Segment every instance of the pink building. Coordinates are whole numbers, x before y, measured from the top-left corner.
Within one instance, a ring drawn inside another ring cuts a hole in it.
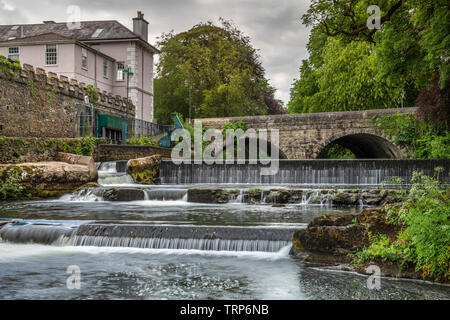
[[[121,71],[127,67],[134,73],[129,77],[128,96],[136,107],[136,118],[153,122],[153,91],[154,55],[160,52],[148,42],[148,23],[144,18],[142,13],[138,11],[138,16],[133,19],[133,32],[117,21],[89,21],[81,22],[79,26],[66,23],[56,23],[52,21],[45,21],[41,24],[15,25],[0,25],[0,54],[13,59],[18,59],[22,64],[27,63],[54,73],[72,78],[87,85],[91,84],[99,90],[108,92],[125,97],[127,96],[127,74]]]

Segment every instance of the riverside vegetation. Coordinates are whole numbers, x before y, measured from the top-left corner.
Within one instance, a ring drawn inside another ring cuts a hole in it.
[[[48,139],[16,138],[0,137],[0,163],[2,163],[0,173],[0,201],[5,200],[12,200],[29,199],[33,196],[50,196],[58,194],[57,190],[40,190],[39,186],[34,185],[34,178],[43,173],[42,168],[38,169],[26,164],[32,162],[53,161],[56,157],[58,152],[87,156],[92,156],[97,143],[106,143],[108,140],[89,137],[78,139]],[[61,184],[61,192],[66,191],[65,186],[70,189],[75,182],[71,180],[71,183]]]
[[[413,184],[410,190],[405,192],[405,201],[400,204],[388,204],[383,209],[387,223],[399,227],[399,231],[396,235],[374,234],[369,234],[369,246],[353,255],[353,262],[359,264],[369,261],[378,260],[389,261],[397,263],[403,268],[413,264],[416,272],[421,272],[423,278],[429,278],[435,281],[448,282],[450,278],[450,189],[442,189],[437,179],[415,172],[412,179]]]
[[[300,257],[306,262],[317,264],[333,265],[364,273],[367,266],[374,264],[380,266],[383,275],[390,276],[396,276],[429,280],[437,282],[448,283],[450,278],[450,189],[439,184],[437,177],[430,177],[418,172],[414,172],[410,190],[400,190],[403,199],[401,202],[386,204],[382,207],[365,209],[360,215],[334,216],[326,216],[317,218],[310,223],[306,230],[298,230],[294,233],[292,254]],[[388,183],[397,185],[402,183],[401,179],[394,179]]]

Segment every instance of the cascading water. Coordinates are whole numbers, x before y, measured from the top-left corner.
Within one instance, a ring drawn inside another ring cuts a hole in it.
[[[134,183],[132,177],[128,175],[125,171],[125,166],[123,161],[117,161],[113,162],[102,162],[97,164],[99,178],[98,179],[98,183],[101,185],[133,185]]]
[[[394,177],[401,177],[406,184],[410,183],[413,171],[422,171],[425,175],[433,176],[436,166],[444,169],[439,176],[442,183],[450,184],[449,170],[450,160],[357,160],[279,160],[279,171],[274,175],[261,175],[261,164],[215,164],[211,165],[203,164],[185,164],[177,165],[170,161],[162,161],[160,168],[160,178],[162,184],[256,184],[277,185],[290,184],[309,185],[318,187],[325,186],[362,186],[378,186],[386,179]]]
[[[36,243],[61,246],[125,247],[155,249],[211,250],[216,251],[250,251],[277,252],[290,244],[294,228],[258,228],[199,226],[149,225],[137,224],[133,225],[121,224],[82,224],[78,226],[63,226],[59,224],[23,223],[19,224],[13,222],[0,226],[0,240],[16,243]]]
[[[357,283],[358,293],[366,284],[366,279],[357,275],[315,270],[289,257],[293,232],[304,227],[315,218],[330,214],[336,215],[357,214],[361,208],[355,203],[352,208],[338,208],[332,205],[332,195],[321,184],[348,182],[376,183],[386,176],[404,172],[394,168],[390,173],[376,164],[367,179],[361,176],[371,165],[367,162],[360,166],[355,162],[345,169],[345,165],[329,163],[300,164],[294,161],[280,165],[281,170],[279,176],[261,178],[258,166],[239,165],[232,168],[194,166],[190,168],[172,167],[171,163],[161,165],[162,186],[146,186],[133,184],[125,172],[125,162],[98,163],[101,186],[83,190],[56,200],[17,202],[0,204],[0,257],[1,299],[66,298],[103,298],[189,299],[193,298],[262,299],[342,298],[342,293],[350,293],[343,298],[355,299],[354,291],[348,285]],[[420,294],[448,299],[448,292],[435,287],[429,288],[416,284],[403,290],[406,281],[384,281],[383,290],[366,290],[362,295],[378,298],[421,298]],[[188,203],[188,188],[210,188],[216,188],[218,196],[229,195],[229,203]],[[83,275],[82,290],[67,290],[63,284],[68,280],[66,272],[68,264],[81,266]],[[367,193],[359,199],[359,204],[367,205]],[[122,196],[132,196],[133,200],[123,200]],[[303,186],[285,186],[291,183]],[[291,194],[287,203],[286,194]]]

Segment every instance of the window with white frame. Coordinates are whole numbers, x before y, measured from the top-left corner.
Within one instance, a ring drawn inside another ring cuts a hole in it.
[[[123,62],[118,62],[117,65],[117,80],[120,81],[125,80],[123,69],[125,69],[125,66]]]
[[[81,50],[82,56],[81,58],[82,68],[87,70],[88,68],[88,56],[87,49],[83,48]]]
[[[54,44],[49,44],[51,45],[46,45],[46,65],[57,65],[57,46]]]
[[[11,59],[19,60],[19,53],[20,55],[19,47],[9,47],[8,50],[8,58]]]
[[[103,65],[103,76],[106,78],[108,78],[109,74],[109,61],[105,59],[104,58]]]

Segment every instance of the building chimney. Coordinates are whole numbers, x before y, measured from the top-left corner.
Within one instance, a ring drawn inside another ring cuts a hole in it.
[[[148,41],[148,23],[144,18],[144,14],[140,11],[137,12],[137,17],[133,19],[133,32],[135,33],[141,38],[146,41]]]

